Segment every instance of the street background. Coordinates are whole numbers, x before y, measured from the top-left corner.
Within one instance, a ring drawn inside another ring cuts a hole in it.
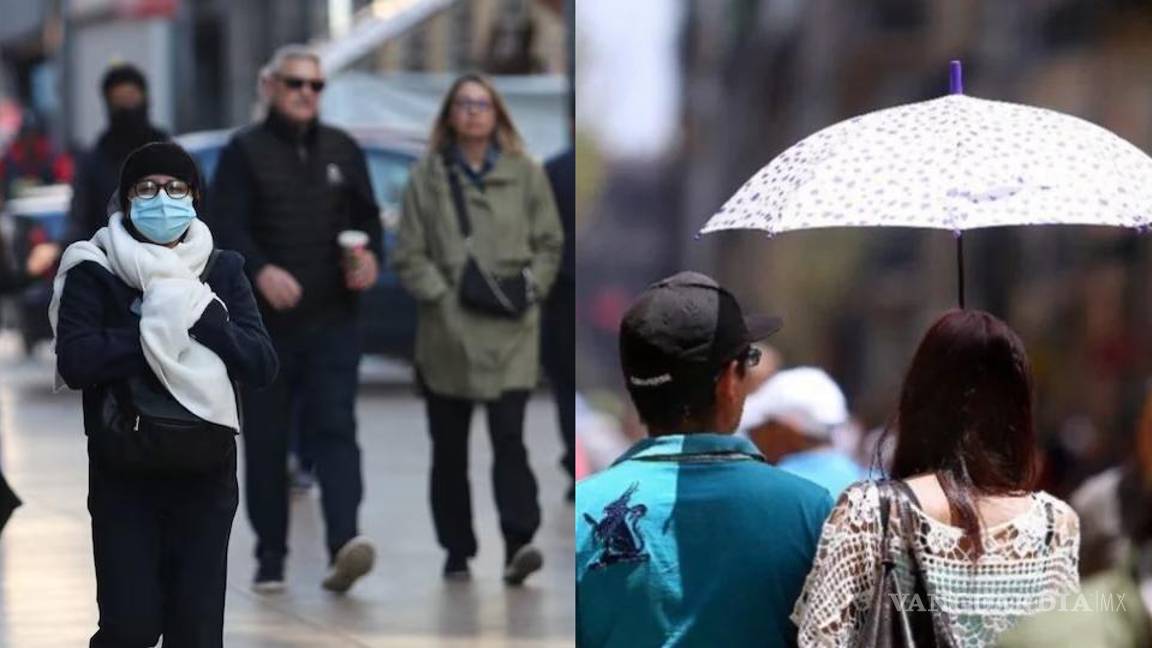
[[[31,181],[1,169],[0,232],[9,269],[17,269],[31,245],[61,238],[74,164],[108,123],[98,85],[107,66],[131,62],[148,76],[151,119],[190,149],[208,177],[229,131],[261,117],[257,75],[276,48],[289,43],[308,43],[322,55],[327,79],[320,119],[351,130],[366,149],[388,247],[398,224],[398,204],[412,159],[420,154],[443,96],[456,74],[475,69],[493,76],[533,156],[543,161],[570,146],[573,0],[0,0],[0,156],[10,150],[22,131],[36,130],[37,143],[52,150],[51,179]],[[474,425],[471,468],[479,545],[472,584],[444,583],[427,500],[430,453],[424,403],[414,395],[410,363],[415,306],[391,272],[384,272],[365,300],[363,322],[367,342],[357,411],[367,492],[361,514],[363,532],[378,544],[378,567],[346,597],[331,597],[318,586],[327,566],[316,489],[293,497],[287,594],[263,597],[251,593],[254,542],[243,504],[235,519],[230,552],[225,642],[229,647],[502,646],[567,645],[573,634],[572,513],[565,497],[570,481],[557,461],[562,453],[553,398],[544,390],[529,403],[525,440],[540,485],[544,524],[536,540],[545,557],[545,569],[519,590],[502,583],[502,543],[491,495],[491,454],[484,422]],[[27,648],[83,645],[97,625],[87,497],[87,463],[78,392],[52,393],[54,358],[44,330],[49,282],[42,281],[2,300],[0,344],[0,459],[7,479],[25,502],[5,528],[0,543],[0,645]]]
[[[873,110],[937,97],[948,93],[948,60],[963,60],[967,95],[1031,104],[1070,113],[1109,128],[1147,152],[1152,146],[1152,3],[1132,0],[1038,0],[1029,2],[874,0],[696,0],[687,2],[582,0],[577,7],[578,235],[577,382],[583,403],[577,429],[593,469],[642,433],[622,396],[615,339],[619,319],[631,298],[650,282],[685,268],[707,272],[735,291],[747,310],[780,314],[786,325],[771,341],[787,366],[816,365],[827,369],[843,388],[863,430],[889,423],[905,368],[928,324],[956,302],[955,241],[949,232],[906,229],[836,229],[786,233],[770,239],[759,232],[727,232],[696,238],[695,233],[749,177],[785,148],[827,125]],[[1047,460],[1043,487],[1064,496],[1086,477],[1116,462],[1127,450],[1152,367],[1147,331],[1152,330],[1152,237],[1118,228],[1057,227],[979,229],[965,233],[968,305],[1000,316],[1021,334],[1030,355],[1037,384],[1036,417]]]

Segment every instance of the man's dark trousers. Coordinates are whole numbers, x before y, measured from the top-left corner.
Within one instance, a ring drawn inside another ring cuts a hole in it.
[[[165,648],[221,648],[222,640],[229,538],[239,499],[234,451],[229,462],[218,472],[203,477],[187,478],[140,478],[113,473],[90,460],[88,506],[91,516],[100,628],[90,641],[90,648],[150,648],[158,643],[162,633]]]
[[[574,418],[575,414],[575,354],[575,281],[562,275],[556,282],[546,302],[541,323],[542,339],[542,361],[556,401],[560,432],[566,453],[562,460],[565,469],[572,478],[575,474],[575,454],[574,450],[575,434]]]
[[[302,441],[312,457],[320,488],[330,559],[347,542],[358,534],[358,510],[363,494],[360,451],[356,438],[355,406],[360,356],[360,334],[355,321],[342,320],[330,323],[299,326],[287,331],[270,330],[280,361],[280,371],[274,383],[264,390],[242,389],[245,428],[246,474],[246,499],[249,516],[257,536],[256,556],[262,565],[281,565],[287,550],[289,496],[287,462],[290,433],[295,415]]]

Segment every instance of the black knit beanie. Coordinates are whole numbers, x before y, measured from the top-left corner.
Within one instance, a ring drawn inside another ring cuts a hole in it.
[[[159,174],[172,176],[189,184],[193,190],[193,206],[199,213],[201,186],[200,175],[195,162],[187,152],[177,144],[170,142],[152,142],[140,147],[128,155],[121,169],[118,193],[121,210],[126,216],[129,212],[129,194],[133,185],[141,179],[149,175]]]
[[[147,94],[148,86],[147,81],[143,73],[137,67],[126,63],[114,65],[108,68],[103,77],[101,84],[102,94],[106,97],[111,89],[116,86],[126,83],[136,85],[143,93]]]

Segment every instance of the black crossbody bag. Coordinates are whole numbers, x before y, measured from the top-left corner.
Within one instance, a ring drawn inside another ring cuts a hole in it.
[[[223,467],[235,453],[235,430],[205,420],[195,415],[177,401],[153,373],[149,369],[135,376],[105,385],[101,406],[101,430],[89,437],[89,448],[102,464],[120,473],[154,476],[190,476],[208,473]],[[218,250],[213,250],[200,277],[204,282],[218,255]]]
[[[533,300],[532,286],[527,268],[513,276],[496,276],[478,262],[471,248],[472,230],[463,189],[451,157],[445,151],[443,160],[461,233],[464,238],[468,257],[462,275],[459,288],[459,296],[462,306],[479,313],[509,319],[519,319],[526,313]]]

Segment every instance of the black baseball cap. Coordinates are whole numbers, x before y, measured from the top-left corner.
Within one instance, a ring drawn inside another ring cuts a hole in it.
[[[650,285],[625,313],[620,330],[620,354],[627,387],[631,390],[663,389],[673,390],[685,384],[694,384],[700,379],[715,373],[752,344],[770,336],[782,327],[781,318],[765,315],[745,316],[736,298],[710,277],[696,272],[683,272]]]

